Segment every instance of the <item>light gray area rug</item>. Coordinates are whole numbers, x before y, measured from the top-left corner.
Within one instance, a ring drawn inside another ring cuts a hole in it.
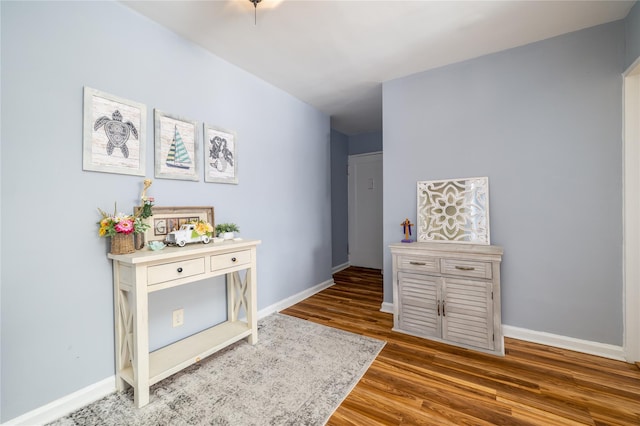
[[[259,341],[254,347],[243,340],[156,384],[151,389],[151,402],[138,410],[134,407],[131,391],[114,393],[52,423],[56,426],[77,425],[279,425],[324,425],[333,412],[357,383],[383,347],[385,342],[317,324],[282,314],[273,314],[259,321]]]

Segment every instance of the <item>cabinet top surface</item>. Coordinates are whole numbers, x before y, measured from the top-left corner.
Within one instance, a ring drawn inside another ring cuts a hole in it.
[[[106,256],[110,259],[132,264],[138,264],[187,256],[187,257],[200,255],[222,253],[253,248],[262,242],[259,240],[241,240],[239,241],[227,241],[220,243],[214,243],[212,242],[208,244],[198,243],[189,244],[184,247],[180,247],[168,246],[162,250],[154,251],[147,248],[142,249],[130,254],[115,255],[110,253]]]
[[[503,255],[503,248],[495,245],[482,245],[478,244],[430,242],[414,242],[410,243],[393,243],[389,245],[392,253],[395,252],[420,251],[429,252],[454,253],[470,253],[499,255]]]

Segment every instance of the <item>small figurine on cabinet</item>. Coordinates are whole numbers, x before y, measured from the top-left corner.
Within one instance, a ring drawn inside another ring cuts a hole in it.
[[[411,234],[411,226],[414,226],[407,217],[401,224],[402,227],[403,225],[403,231],[405,236],[406,237],[400,241],[404,243],[410,243],[414,241],[410,238]]]

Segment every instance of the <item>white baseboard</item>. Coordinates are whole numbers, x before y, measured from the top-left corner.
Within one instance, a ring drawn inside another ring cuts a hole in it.
[[[322,283],[316,285],[299,293],[282,300],[258,311],[258,318],[263,318],[271,314],[287,308],[329,287],[335,284],[332,278]]]
[[[1,426],[28,425],[39,425],[48,423],[89,404],[115,391],[115,375],[105,379],[8,421]],[[542,332],[525,329],[507,325],[503,325],[503,336],[567,349],[612,359],[625,361],[623,348],[619,346],[588,341]],[[335,281],[331,279],[317,285],[260,310],[257,317],[262,318],[291,306],[333,285]],[[393,313],[394,303],[383,302],[380,311],[389,313]]]
[[[332,267],[332,274],[334,274],[350,267],[350,262],[347,262],[340,265]]]
[[[87,405],[116,391],[115,375],[107,378],[40,407],[8,421],[1,426],[27,425],[31,426],[36,425],[42,425],[53,421]]]
[[[600,343],[564,336],[506,325],[502,325],[503,336],[561,348],[612,359],[616,360],[625,361],[624,352],[622,346]]]
[[[390,302],[384,302],[381,304],[381,308],[380,311],[382,312],[394,314],[394,304]]]
[[[116,391],[115,380],[115,375],[105,379],[22,415],[3,423],[2,426],[8,426],[27,425],[32,426],[46,424],[66,415]],[[265,308],[261,309],[258,313],[258,318],[262,318],[291,306],[333,285],[334,281],[330,279],[313,287],[303,291]]]
[[[503,324],[502,326],[503,336],[512,338],[546,345],[575,351],[621,361],[626,361],[623,347],[614,345],[595,342],[543,332],[531,330]],[[380,311],[382,312],[393,313],[394,304],[390,302],[383,302]]]

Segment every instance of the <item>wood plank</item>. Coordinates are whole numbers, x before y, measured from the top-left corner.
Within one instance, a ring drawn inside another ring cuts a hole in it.
[[[636,365],[510,338],[505,339],[505,357],[499,357],[392,331],[393,319],[391,314],[379,312],[383,301],[382,276],[378,270],[351,267],[334,274],[335,285],[281,312],[306,320],[383,340],[387,343],[367,372],[328,421],[328,425],[514,425],[640,425],[640,369]]]

